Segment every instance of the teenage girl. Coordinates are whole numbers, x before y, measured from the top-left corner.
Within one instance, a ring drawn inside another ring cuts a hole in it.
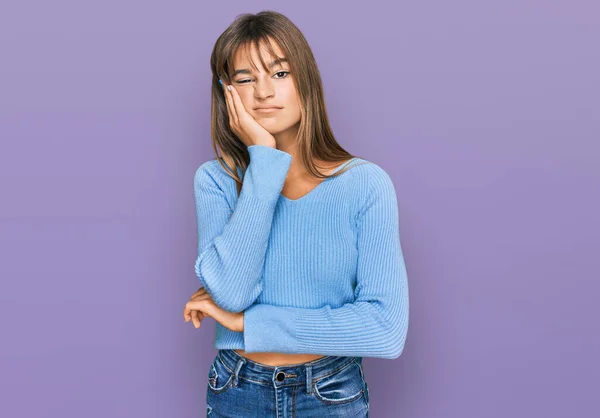
[[[216,41],[210,60],[213,75],[211,130],[212,144],[217,158],[201,164],[194,176],[194,192],[197,216],[198,254],[194,268],[202,286],[184,306],[184,319],[199,328],[203,319],[210,316],[217,322],[215,345],[218,351],[206,378],[207,417],[369,417],[369,393],[361,358],[366,357],[395,359],[402,353],[408,329],[408,293],[407,276],[400,243],[397,197],[391,179],[380,166],[347,152],[335,139],[327,117],[322,84],[316,61],[303,34],[287,17],[272,11],[240,15]]]

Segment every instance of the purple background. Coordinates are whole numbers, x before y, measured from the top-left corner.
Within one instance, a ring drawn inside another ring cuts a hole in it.
[[[301,28],[313,49],[323,77],[329,114],[337,139],[350,151],[381,165],[392,177],[399,197],[402,242],[408,270],[411,302],[409,332],[404,354],[395,361],[365,358],[373,417],[599,417],[598,395],[600,338],[598,325],[600,176],[600,11],[593,1],[453,1],[399,3],[376,1],[355,5],[345,2],[266,2],[132,1],[79,2],[73,1],[2,2],[0,9],[0,278],[0,417],[197,417],[205,415],[206,374],[213,356],[214,320],[208,320],[199,331],[182,319],[182,306],[199,284],[194,274],[196,235],[192,184],[195,168],[213,157],[209,137],[209,58],[215,39],[240,13],[272,8],[285,14]]]

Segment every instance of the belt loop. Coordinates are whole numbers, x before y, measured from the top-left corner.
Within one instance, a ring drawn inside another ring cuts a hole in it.
[[[238,375],[241,368],[246,362],[247,361],[243,358],[240,358],[236,366],[234,373],[233,386],[236,387],[237,387],[238,381]]]
[[[311,394],[312,392],[312,370],[311,365],[307,365],[306,368],[306,390],[307,394]]]

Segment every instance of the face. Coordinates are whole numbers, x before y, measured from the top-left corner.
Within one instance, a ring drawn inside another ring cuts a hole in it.
[[[234,71],[232,79],[236,89],[247,112],[262,126],[273,135],[296,129],[301,117],[300,104],[289,66],[287,62],[276,63],[269,69],[262,69],[257,49],[252,44],[252,48],[238,48],[233,58]],[[260,53],[265,63],[272,64],[273,59],[265,48],[261,46]],[[271,40],[271,44],[278,57],[283,57],[283,53],[276,43]],[[263,106],[275,106],[277,109],[259,109]],[[254,69],[250,62],[254,62],[258,69]]]

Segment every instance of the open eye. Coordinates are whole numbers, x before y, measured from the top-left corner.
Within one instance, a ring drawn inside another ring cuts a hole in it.
[[[290,73],[287,71],[280,71],[275,74],[285,74],[285,76],[279,78],[283,78],[288,77],[286,76]]]

